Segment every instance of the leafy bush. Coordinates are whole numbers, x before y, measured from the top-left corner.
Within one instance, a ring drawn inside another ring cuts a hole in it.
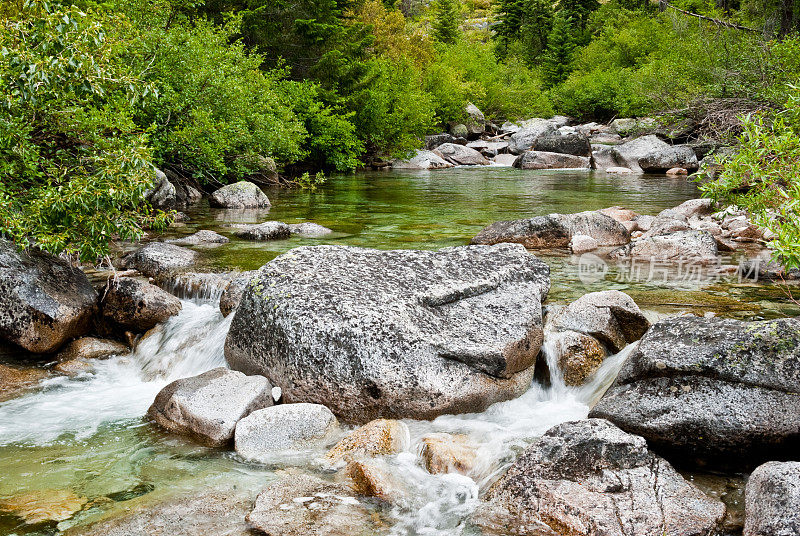
[[[130,28],[120,18],[90,16],[73,7],[61,7],[30,1],[15,17],[4,20],[0,30],[0,85],[3,97],[0,106],[0,232],[22,246],[34,245],[54,253],[65,251],[90,262],[107,253],[110,238],[115,235],[128,239],[140,237],[143,225],[163,225],[168,218],[163,214],[153,219],[143,198],[154,177],[146,135],[136,125],[132,118],[134,107],[143,100],[153,97],[152,87],[142,82],[132,68],[120,59],[119,52],[129,45]]]

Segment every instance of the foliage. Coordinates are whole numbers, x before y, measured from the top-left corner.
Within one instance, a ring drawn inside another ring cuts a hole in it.
[[[6,19],[0,29],[0,84],[3,96],[0,111],[0,232],[22,246],[33,244],[52,253],[66,252],[91,261],[108,252],[108,241],[114,234],[129,239],[141,237],[143,225],[164,225],[168,219],[165,214],[152,218],[143,197],[155,178],[146,136],[133,121],[133,108],[142,101],[154,97],[151,85],[142,83],[138,76],[118,55],[126,46],[128,29],[123,21],[115,17],[96,18],[81,12],[77,8],[52,6],[45,3],[29,2],[12,18]]]
[[[575,31],[572,19],[560,12],[555,17],[553,27],[548,38],[548,44],[543,59],[542,74],[543,82],[546,87],[552,87],[564,80],[571,70],[571,63],[576,46],[573,35]]]
[[[318,186],[324,185],[327,181],[327,177],[322,172],[318,172],[312,176],[309,172],[305,172],[294,181],[303,189],[316,190]]]
[[[441,43],[454,44],[459,36],[458,24],[459,12],[457,0],[433,0],[432,7],[434,13],[433,30],[434,38]]]
[[[705,196],[746,209],[753,215],[758,225],[772,232],[776,237],[770,244],[776,257],[788,268],[800,268],[800,91],[794,87],[785,112],[745,118],[743,131],[738,152],[731,157],[719,159],[722,170],[716,177],[700,186]]]
[[[552,29],[553,21],[553,10],[552,3],[545,0],[499,0],[496,11],[498,20],[495,26],[494,38],[497,43],[495,51],[499,59],[505,59],[513,52],[522,57],[528,65],[533,65],[538,57],[546,48],[548,35]]]

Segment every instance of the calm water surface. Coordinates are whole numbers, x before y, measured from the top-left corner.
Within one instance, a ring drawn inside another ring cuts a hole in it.
[[[275,470],[291,464],[313,471],[324,448],[299,460],[278,459],[268,465],[245,463],[230,452],[203,448],[160,432],[141,420],[157,391],[171,380],[225,365],[222,347],[230,320],[221,318],[216,301],[184,301],[184,310],[131,356],[102,361],[92,373],[46,380],[37,392],[0,404],[0,498],[28,491],[70,490],[89,501],[80,514],[68,521],[30,526],[13,516],[0,514],[0,534],[54,534],[177,491],[232,485],[252,496],[275,478]],[[459,169],[416,173],[380,172],[337,177],[316,191],[276,190],[267,192],[274,206],[269,210],[218,210],[204,205],[189,211],[190,221],[155,238],[167,238],[189,234],[201,229],[213,229],[232,238],[230,244],[200,248],[202,268],[212,270],[255,269],[285,251],[301,245],[338,244],[380,248],[432,249],[466,244],[484,225],[499,220],[599,209],[617,204],[650,215],[699,195],[694,185],[684,179],[659,176],[631,177],[568,171],[522,171],[505,168]],[[412,450],[385,463],[413,492],[414,499],[388,513],[396,534],[471,534],[464,521],[476,503],[478,492],[518,451],[553,424],[586,416],[590,402],[611,381],[624,355],[609,361],[592,385],[579,389],[534,386],[522,398],[497,405],[479,415],[445,416],[431,423],[410,422]],[[548,303],[565,302],[590,291],[614,288],[629,292],[652,319],[679,312],[712,313],[751,319],[797,314],[797,309],[777,286],[738,282],[733,278],[709,281],[629,281],[623,267],[611,266],[604,278],[585,284],[578,277],[579,261],[564,250],[538,253],[552,268],[552,289]],[[421,437],[431,431],[466,432],[479,447],[483,463],[470,478],[452,475],[429,475],[419,468],[413,449]],[[236,225],[270,220],[294,223],[311,220],[336,231],[323,238],[299,238],[270,242],[248,242],[232,237]],[[722,262],[735,264],[738,258],[728,257]]]

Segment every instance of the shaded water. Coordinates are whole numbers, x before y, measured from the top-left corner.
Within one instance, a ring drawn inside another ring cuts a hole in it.
[[[177,489],[197,489],[220,482],[235,483],[255,493],[269,483],[280,463],[261,465],[246,463],[230,452],[203,448],[154,429],[141,419],[158,390],[172,379],[195,374],[224,364],[223,343],[231,318],[223,319],[218,309],[218,288],[183,301],[183,311],[138,346],[135,354],[99,362],[91,373],[45,380],[36,392],[0,404],[0,497],[31,490],[69,489],[93,502],[74,518],[57,525],[24,526],[16,517],[0,514],[0,534],[48,533],[90,521],[105,510],[121,507],[137,496]],[[375,247],[432,249],[464,244],[488,222],[559,212],[577,212],[619,204],[651,215],[698,195],[693,185],[680,178],[615,176],[582,172],[536,172],[500,168],[456,169],[427,173],[367,173],[336,178],[318,191],[286,190],[268,192],[274,206],[270,211],[224,211],[201,206],[189,212],[189,223],[166,232],[162,238],[189,234],[200,229],[213,229],[233,239],[229,244],[199,248],[204,269],[255,269],[284,251],[302,245],[329,243]],[[444,416],[432,422],[408,421],[412,440],[409,451],[383,462],[409,488],[409,500],[386,513],[393,521],[395,534],[469,534],[464,521],[476,504],[479,492],[528,444],[556,423],[585,417],[590,406],[613,379],[631,347],[608,360],[592,381],[582,388],[567,388],[556,375],[548,388],[535,383],[522,398],[494,405],[482,414]],[[777,287],[726,280],[693,282],[630,281],[620,276],[622,268],[614,267],[598,281],[583,283],[578,279],[578,261],[562,250],[541,254],[552,269],[552,289],[548,303],[564,302],[590,291],[614,288],[628,292],[652,317],[686,311],[760,319],[798,311]],[[479,448],[480,462],[471,476],[429,474],[420,467],[417,451],[421,437],[435,430],[467,434]],[[334,229],[334,234],[320,239],[300,238],[270,242],[246,242],[232,237],[231,224],[260,222],[269,219],[291,222],[312,221]],[[295,463],[314,471],[324,448]]]

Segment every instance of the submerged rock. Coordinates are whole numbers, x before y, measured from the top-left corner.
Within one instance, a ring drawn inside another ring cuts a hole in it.
[[[653,449],[675,456],[686,464],[734,466],[751,465],[767,459],[778,459],[793,455],[800,446],[800,406],[797,394],[800,390],[800,321],[794,319],[748,322],[728,319],[687,316],[665,320],[653,325],[623,366],[615,382],[591,412],[589,416],[607,418],[625,430],[645,437]]]
[[[186,271],[197,263],[198,253],[192,250],[161,242],[151,242],[123,258],[123,264],[125,268],[137,270],[146,276],[156,278],[165,278],[179,272]]]
[[[256,410],[271,406],[273,402],[270,382],[262,376],[246,376],[242,373],[222,368],[217,368],[196,376],[177,380],[164,387],[159,393],[147,413],[148,418],[169,431],[194,437],[208,446],[221,446],[227,444],[233,437],[237,422]]]
[[[32,249],[20,253],[14,244],[0,238],[0,337],[33,353],[47,353],[55,351],[67,340],[84,335],[87,331],[96,308],[97,294],[84,273],[64,260],[44,252]]]
[[[132,278],[120,278],[110,281],[104,291],[101,306],[102,315],[120,326],[142,332],[151,329],[156,325],[179,313],[182,308],[181,300],[156,286],[141,280]]]
[[[296,404],[283,404],[257,410],[242,419],[237,423],[234,436],[236,453],[247,459],[256,460],[267,458],[273,451],[306,449],[326,438],[338,428],[338,422],[329,409],[319,404],[298,403]]]
[[[257,497],[253,509],[247,516],[246,520],[251,527],[270,536],[324,536],[377,535],[383,534],[386,530],[368,506],[362,503],[343,485],[325,481],[315,477],[297,474],[290,474],[273,483]]]
[[[718,257],[718,249],[717,242],[711,234],[705,231],[693,230],[686,230],[644,237],[618,249],[613,251],[610,255],[617,258],[625,258],[629,257],[650,259],[658,261],[675,262],[686,260],[702,263],[714,262]]]
[[[257,185],[251,182],[245,181],[239,181],[239,182],[227,185],[215,191],[209,198],[209,202],[212,207],[229,208],[258,208],[271,206],[269,199]]]
[[[31,525],[46,522],[57,522],[69,519],[82,509],[89,499],[79,496],[71,490],[64,489],[44,489],[15,494],[0,501],[0,511],[12,514],[20,518],[26,523]]]
[[[125,355],[131,352],[129,347],[123,343],[113,340],[90,337],[82,337],[71,342],[63,348],[56,358],[58,362],[64,362],[79,359],[104,359],[116,355]]]
[[[6,401],[19,395],[36,386],[40,381],[49,375],[47,371],[38,368],[28,367],[24,368],[8,366],[0,363],[0,402]]]
[[[746,511],[743,536],[792,536],[800,534],[800,462],[768,462],[755,469],[748,479],[745,495]]]
[[[418,150],[411,158],[403,160],[401,159],[393,160],[391,164],[394,169],[425,170],[450,168],[455,166],[446,160],[441,156],[429,150]]]
[[[286,239],[290,237],[291,233],[289,227],[286,223],[277,221],[270,221],[259,224],[248,226],[236,231],[234,234],[239,237],[251,240],[257,240],[261,241]]]
[[[723,503],[707,496],[687,481],[665,460],[651,453],[642,437],[626,433],[604,420],[591,419],[561,424],[547,431],[540,440],[527,449],[498,481],[490,487],[485,497],[486,503],[477,510],[474,521],[487,534],[527,536],[592,535],[617,536],[649,536],[667,534],[674,536],[705,536],[713,533],[726,511]]]
[[[376,419],[362,426],[351,432],[337,443],[326,455],[326,459],[331,462],[337,462],[345,459],[371,457],[394,454],[401,452],[407,449],[409,445],[409,430],[406,424],[401,421],[389,419]]]
[[[340,418],[352,422],[364,422],[376,417],[432,418],[444,413],[481,411],[496,401],[514,398],[527,389],[541,342],[541,302],[549,288],[549,271],[546,265],[517,245],[470,246],[431,251],[385,251],[339,246],[298,247],[262,267],[245,291],[226,340],[225,355],[232,368],[251,374],[262,374],[281,387],[287,402],[313,402],[327,405]]]
[[[554,214],[519,220],[495,222],[482,230],[472,239],[471,244],[519,243],[529,249],[558,248],[568,247],[574,235],[583,235],[595,239],[598,246],[622,245],[630,242],[630,234],[624,226],[610,217],[596,211],[587,211],[575,214]]]
[[[308,237],[318,237],[333,233],[331,229],[312,222],[304,222],[302,223],[288,225],[290,233]]]

